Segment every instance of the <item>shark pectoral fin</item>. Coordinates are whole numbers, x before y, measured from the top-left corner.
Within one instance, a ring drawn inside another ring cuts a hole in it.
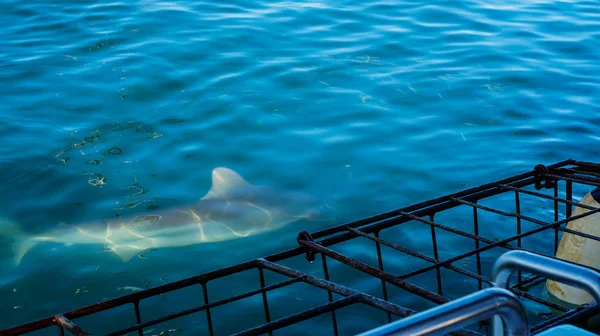
[[[234,190],[251,185],[244,178],[234,171],[227,168],[220,167],[216,168],[212,171],[212,186],[208,193],[201,200],[212,199],[228,199],[228,196],[232,195]]]
[[[135,246],[127,245],[120,245],[112,247],[112,251],[116,254],[121,258],[123,262],[127,262],[132,258],[135,256],[140,254],[147,250],[147,249],[140,248]]]

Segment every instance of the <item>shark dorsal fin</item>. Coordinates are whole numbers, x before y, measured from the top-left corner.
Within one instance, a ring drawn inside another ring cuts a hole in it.
[[[235,190],[251,184],[244,179],[244,178],[234,171],[230,169],[222,167],[217,167],[212,172],[212,186],[208,193],[201,200],[214,199],[229,199],[233,195]]]

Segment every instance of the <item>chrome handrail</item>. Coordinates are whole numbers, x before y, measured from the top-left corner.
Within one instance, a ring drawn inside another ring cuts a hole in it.
[[[442,335],[468,325],[498,315],[507,322],[509,335],[514,336],[529,336],[528,320],[524,308],[518,297],[508,290],[494,287],[485,289],[461,298],[382,326],[363,333],[358,336],[373,336],[404,335],[409,336]]]
[[[492,270],[492,280],[498,288],[508,288],[508,281],[512,273],[516,271],[521,271],[537,275],[584,290],[593,296],[596,302],[600,302],[600,274],[590,269],[556,259],[525,251],[512,251],[502,254],[495,263]],[[492,323],[494,336],[499,336],[503,335],[502,322],[497,316]]]

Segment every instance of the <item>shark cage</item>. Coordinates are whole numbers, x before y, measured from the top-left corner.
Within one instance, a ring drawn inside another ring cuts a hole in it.
[[[193,334],[220,335],[326,334],[345,335],[361,333],[496,285],[491,275],[494,262],[504,253],[512,250],[529,252],[555,259],[561,236],[566,233],[597,241],[600,237],[567,228],[569,222],[600,211],[579,201],[586,194],[600,185],[600,164],[569,160],[551,165],[537,165],[532,171],[367,218],[311,233],[303,231],[297,237],[297,248],[126,295],[0,331],[1,335],[49,333],[83,335],[96,334],[145,336],[165,324],[192,318],[195,326]],[[570,324],[591,328],[600,308],[595,302],[573,306],[548,294],[545,277],[520,270],[512,275],[508,290],[518,297],[527,311],[530,334],[537,334],[559,325]],[[183,294],[186,302],[161,315],[146,313],[144,301],[191,289]],[[492,318],[452,331],[453,335],[481,335],[491,332]],[[101,317],[110,310],[123,312],[126,323]],[[582,214],[573,213],[578,207],[590,210]],[[175,328],[159,333],[165,335],[173,333]]]

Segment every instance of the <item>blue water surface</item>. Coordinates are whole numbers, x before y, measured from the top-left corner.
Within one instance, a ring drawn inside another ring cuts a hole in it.
[[[98,246],[38,244],[14,267],[8,237],[3,237],[0,255],[0,329],[51,315],[144,288],[154,286],[296,246],[295,237],[300,230],[314,231],[446,194],[568,158],[598,161],[600,88],[600,3],[587,0],[561,1],[351,1],[339,0],[295,1],[94,1],[4,0],[0,12],[0,217],[14,220],[31,234],[49,231],[61,222],[72,224],[184,205],[199,199],[210,189],[212,168],[229,167],[251,182],[316,196],[328,212],[326,222],[300,221],[271,234],[232,241],[157,250],[126,263]],[[257,310],[238,306],[213,312],[225,333],[265,322],[259,295]],[[201,289],[151,302],[144,319],[203,303]],[[197,316],[152,328],[149,334],[206,330],[206,317]],[[292,334],[331,332],[331,322],[315,319],[288,331]],[[105,318],[133,322],[130,306]],[[359,254],[372,254],[372,246],[355,245],[347,250]],[[211,300],[232,292],[232,287],[214,288]],[[102,321],[90,318],[80,323],[101,331]],[[443,243],[448,252],[463,245],[452,240]],[[289,296],[302,306],[302,287]],[[365,327],[359,313],[354,315],[355,324]],[[238,315],[237,325],[223,321]],[[240,292],[247,282],[234,282]]]

